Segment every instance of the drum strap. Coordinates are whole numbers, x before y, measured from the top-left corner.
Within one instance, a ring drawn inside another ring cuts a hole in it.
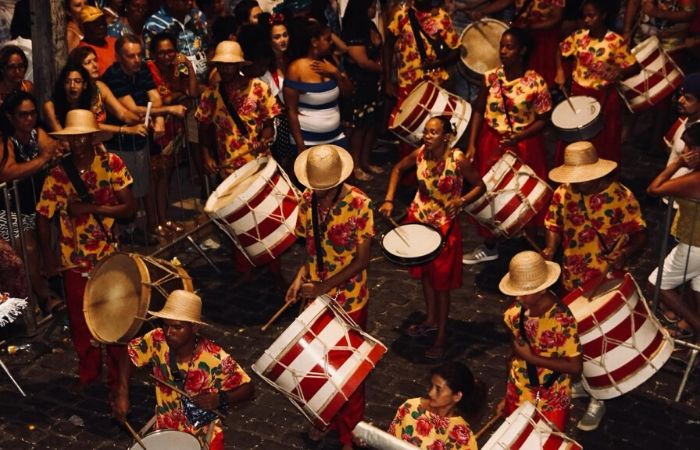
[[[228,112],[236,126],[244,137],[248,137],[248,130],[245,124],[238,113],[236,109],[231,102],[225,90],[224,83],[220,82],[218,87],[219,93],[226,108]]]
[[[446,44],[439,34],[438,34],[436,38],[429,36],[423,29],[420,24],[413,8],[408,8],[408,14],[416,46],[420,56],[424,64],[428,62],[426,51],[423,39],[421,39],[421,33],[433,49],[438,60],[446,56],[451,50]]]
[[[506,95],[504,86],[503,82],[499,77],[498,82],[500,86],[500,90],[503,103],[503,106],[507,122],[512,134],[514,131],[513,122],[508,105],[508,99]]]
[[[324,267],[323,252],[321,245],[322,240],[326,230],[326,225],[334,207],[338,200],[343,189],[343,184],[341,183],[334,196],[331,207],[323,223],[320,223],[319,216],[319,212],[318,199],[315,193],[312,193],[312,223],[314,239],[314,243],[316,252],[316,266],[317,275],[321,276]]]
[[[549,389],[559,377],[560,373],[554,371],[548,376],[544,384],[540,384],[536,366],[526,362],[526,367],[529,380],[531,386],[537,388],[542,387],[546,389]],[[526,318],[525,313],[525,308],[521,306],[519,325],[519,330],[522,337],[528,345],[531,345],[527,336],[525,328],[525,322]]]

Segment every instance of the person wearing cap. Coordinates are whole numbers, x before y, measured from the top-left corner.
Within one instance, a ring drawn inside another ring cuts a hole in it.
[[[123,362],[120,366],[119,386],[112,398],[112,414],[118,420],[123,423],[130,409],[129,390],[129,380],[133,366],[138,367],[149,365],[152,369],[151,375],[161,381],[155,383],[156,401],[156,430],[174,429],[194,435],[204,448],[211,450],[224,450],[224,436],[221,420],[210,412],[227,413],[229,405],[251,399],[254,395],[254,387],[250,378],[239,364],[221,347],[200,332],[206,324],[201,319],[202,300],[197,294],[183,290],[174,290],[169,295],[163,308],[159,311],[148,311],[152,316],[161,320],[161,326],[129,342]],[[187,408],[183,407],[183,397],[164,383],[175,385],[192,400]],[[202,418],[203,414],[194,415],[190,413],[192,404],[202,410],[209,412],[210,418]]]
[[[99,8],[85,4],[80,13],[80,22],[84,35],[79,46],[86,46],[92,48],[96,53],[100,77],[115,61],[115,48],[116,38],[107,35],[107,20],[103,11]]]
[[[700,163],[700,123],[694,123],[684,130],[683,140],[687,147],[680,157],[673,160],[652,182],[647,189],[648,195],[672,197],[678,206],[677,213],[672,226],[671,233],[678,243],[665,258],[660,281],[660,299],[675,315],[675,325],[669,330],[672,336],[677,339],[694,337],[695,343],[700,340],[700,221],[700,207],[698,203],[700,196],[700,172],[696,171]],[[676,289],[688,282],[693,293],[692,303],[686,304]],[[657,284],[658,267],[649,275],[648,280],[651,285]],[[687,169],[683,175],[677,176],[680,169]]]
[[[562,263],[562,291],[567,293],[589,281],[605,277],[609,271],[622,269],[642,251],[647,240],[646,227],[638,201],[630,190],[610,175],[617,166],[616,162],[598,158],[595,147],[589,142],[581,141],[567,145],[564,154],[564,164],[550,171],[549,176],[552,181],[562,183],[555,191],[545,218],[546,246],[541,254],[547,259],[552,261],[560,246],[563,250]],[[589,431],[596,429],[605,412],[605,404],[592,396],[587,411],[577,425],[580,430]],[[579,383],[574,388],[574,397],[588,396]]]
[[[71,335],[78,357],[79,384],[85,385],[99,379],[101,371],[102,348],[91,345],[91,334],[86,324],[83,312],[83,297],[89,272],[102,259],[116,252],[118,247],[111,229],[116,218],[129,218],[135,214],[135,200],[128,186],[132,183],[132,179],[123,161],[117,155],[102,151],[99,144],[111,135],[99,129],[93,111],[76,109],[67,112],[64,129],[49,134],[57,138],[67,140],[71,153],[70,158],[63,159],[62,164],[52,168],[44,182],[39,200],[36,206],[39,242],[43,255],[44,272],[49,276],[58,274],[58,266],[62,267]],[[118,375],[117,365],[124,348],[119,345],[107,345],[109,375],[108,380],[112,388],[116,386]],[[59,219],[60,262],[56,262],[55,253],[50,241],[51,231],[51,219],[57,215]],[[88,195],[82,197],[64,167],[72,168],[72,172],[80,178]]]
[[[512,336],[512,348],[504,408],[504,415],[510,415],[518,406],[527,401],[531,402],[561,431],[565,430],[572,396],[571,389],[572,377],[582,373],[583,357],[575,318],[568,307],[563,304],[549,288],[558,281],[561,271],[560,265],[547,261],[537,252],[525,251],[517,254],[510,260],[508,273],[500,280],[499,288],[502,293],[515,298],[515,302],[504,312],[504,321]]]
[[[462,286],[462,267],[461,263],[462,241],[461,229],[458,219],[458,213],[462,207],[478,198],[486,189],[476,170],[467,160],[463,152],[451,145],[455,137],[455,131],[449,116],[436,116],[427,121],[423,134],[423,145],[399,161],[392,170],[385,198],[380,208],[381,213],[389,218],[393,210],[394,195],[402,172],[415,167],[418,180],[418,190],[408,210],[407,222],[415,222],[427,224],[440,231],[445,243],[437,257],[429,263],[408,269],[411,277],[421,279],[426,305],[427,315],[423,323],[410,326],[406,331],[409,336],[420,337],[435,334],[434,344],[424,353],[427,358],[440,359],[444,357],[447,344],[447,335],[446,331],[450,304],[450,291]]]
[[[291,303],[301,299],[312,300],[323,294],[331,296],[361,328],[366,328],[368,311],[367,305],[369,296],[367,284],[367,270],[372,239],[375,233],[371,199],[359,189],[344,182],[353,172],[353,161],[351,155],[341,147],[329,143],[305,149],[295,160],[294,171],[300,183],[307,187],[302,196],[296,230],[297,236],[306,240],[306,259],[299,269],[286,294],[286,302]],[[332,426],[336,428],[344,449],[352,448],[352,430],[364,417],[364,383],[353,394],[332,421]],[[313,429],[308,433],[311,440],[321,439],[320,433]]]

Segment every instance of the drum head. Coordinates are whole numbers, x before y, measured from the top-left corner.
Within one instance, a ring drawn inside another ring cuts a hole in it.
[[[383,235],[381,243],[383,251],[388,260],[401,265],[417,265],[424,264],[431,261],[436,258],[442,248],[443,238],[439,231],[429,225],[418,223],[403,224]]]
[[[224,180],[209,197],[204,208],[205,213],[210,214],[220,211],[233,203],[238,203],[242,194],[247,192],[248,188],[258,179],[258,175],[267,168],[274,170],[276,169],[272,167],[268,167],[271,159],[262,157],[249,162],[235,171]]]
[[[466,27],[462,33],[461,40],[461,58],[462,62],[468,69],[477,74],[483,75],[487,71],[495,68],[500,65],[499,49],[501,36],[508,28],[505,23],[491,19],[483,19],[483,20],[472,23]]]
[[[128,332],[141,308],[141,275],[139,269],[133,259],[127,253],[118,253],[108,257],[95,267],[86,286],[84,297],[84,309],[85,317],[88,327],[95,338],[101,342],[119,342]]]
[[[201,450],[201,446],[198,440],[190,434],[181,431],[173,430],[158,430],[149,434],[142,438],[144,445],[150,450]],[[136,442],[127,450],[141,450],[141,446]]]
[[[552,122],[555,127],[565,130],[575,130],[590,124],[601,114],[601,105],[595,98],[587,96],[573,96],[569,98],[571,104],[566,100],[557,105],[552,113]],[[572,110],[571,103],[574,107]]]
[[[415,107],[422,104],[421,101],[424,95],[428,89],[434,89],[438,87],[431,82],[423,81],[416,86],[401,103],[396,106],[395,113],[392,115],[391,120],[390,127],[403,123],[407,120],[409,115],[413,113]]]

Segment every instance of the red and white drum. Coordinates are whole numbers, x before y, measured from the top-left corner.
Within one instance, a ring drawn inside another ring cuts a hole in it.
[[[633,48],[632,51],[642,68],[641,72],[622,81],[619,86],[621,90],[622,97],[632,112],[640,112],[652,107],[674,92],[682,84],[684,75],[681,69],[661,47],[657,36],[651,36]]]
[[[449,115],[457,132],[455,142],[460,138],[467,128],[472,112],[471,105],[465,100],[443,89],[431,81],[422,81],[396,106],[389,119],[389,130],[409,144],[418,147],[421,143],[424,126],[431,117],[442,115]]]
[[[530,402],[525,402],[516,409],[495,432],[481,449],[486,450],[518,449],[539,450],[543,449],[554,450],[582,450],[582,446],[577,442],[558,430],[555,426],[536,409],[534,404]]]
[[[244,253],[252,264],[257,266],[262,265],[279,256],[294,243],[296,238],[294,232],[297,221],[300,196],[285,173],[272,157],[261,157],[249,162],[226,178],[209,197],[204,209],[213,221],[233,240],[235,245]]]
[[[252,366],[253,371],[288,398],[309,421],[322,428],[327,427],[334,416],[375,366],[387,350],[383,344],[365,332],[351,320],[337,303],[326,294],[315,299],[274,342]]]
[[[572,291],[563,300],[568,306],[578,323],[578,330],[584,355],[583,374],[583,381],[587,391],[596,399],[610,399],[631,391],[656,373],[670,357],[674,347],[673,341],[649,310],[645,300],[632,276],[628,273],[621,277],[614,278],[598,285],[598,280],[593,280]]]
[[[507,151],[491,169],[484,175],[483,180],[486,186],[486,193],[475,201],[464,207],[464,211],[471,215],[482,225],[488,228],[496,235],[509,238],[518,235],[525,225],[539,213],[549,202],[552,190],[547,183],[538,177],[532,169],[521,161],[514,153]]]

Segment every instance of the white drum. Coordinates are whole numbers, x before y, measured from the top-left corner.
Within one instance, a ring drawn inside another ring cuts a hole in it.
[[[566,142],[572,142],[589,140],[596,136],[602,129],[604,125],[602,110],[600,103],[594,98],[589,96],[572,96],[567,100],[563,101],[556,106],[553,111],[551,117],[552,123],[555,127],[559,138]]]
[[[201,450],[201,446],[198,440],[193,435],[177,430],[168,430],[165,429],[152,432],[141,438],[144,444],[148,450]],[[137,442],[128,448],[128,450],[142,450],[141,445]]]

